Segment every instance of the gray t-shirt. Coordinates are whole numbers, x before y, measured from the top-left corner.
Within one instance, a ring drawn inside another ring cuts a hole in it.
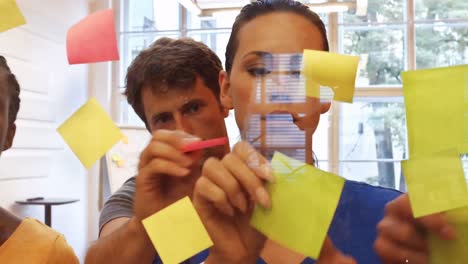
[[[124,217],[130,218],[134,215],[133,208],[133,203],[136,186],[135,177],[132,177],[125,182],[119,190],[118,190],[105,202],[104,206],[100,215],[99,224],[99,234],[105,224],[117,218]]]

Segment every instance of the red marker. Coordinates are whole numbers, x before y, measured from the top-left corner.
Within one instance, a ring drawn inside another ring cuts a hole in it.
[[[183,152],[190,152],[194,151],[213,147],[223,145],[229,142],[227,137],[221,137],[219,138],[211,139],[207,140],[190,143],[184,146],[182,149]]]

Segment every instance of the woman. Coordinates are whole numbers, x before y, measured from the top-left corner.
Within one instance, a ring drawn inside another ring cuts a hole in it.
[[[211,159],[205,163],[202,174],[196,185],[194,193],[194,203],[215,244],[206,263],[255,263],[260,255],[268,263],[314,263],[312,259],[307,259],[270,241],[265,242],[265,238],[248,225],[252,207],[251,200],[265,207],[271,207],[271,201],[262,181],[271,179],[265,159],[258,154],[244,141],[234,147],[233,151],[221,160]],[[318,16],[301,3],[295,1],[279,0],[261,0],[244,7],[234,23],[231,36],[226,51],[226,71],[220,74],[221,93],[220,95],[223,106],[235,110],[237,124],[242,132],[248,114],[246,110],[257,74],[262,72],[263,63],[259,54],[292,53],[302,53],[304,49],[328,51],[328,44],[324,25]],[[324,245],[317,263],[381,263],[372,247],[376,234],[377,223],[383,217],[385,204],[398,196],[399,192],[347,180],[335,216],[329,231],[329,236]],[[331,104],[317,102],[319,111],[313,111],[314,116],[308,118],[314,133],[320,119],[320,114],[327,113]],[[256,160],[265,161],[256,169],[251,169],[248,165],[252,158]],[[333,244],[344,253],[353,257],[346,257],[334,248]]]

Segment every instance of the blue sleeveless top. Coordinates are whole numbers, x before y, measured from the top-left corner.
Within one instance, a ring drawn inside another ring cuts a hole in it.
[[[395,190],[386,188],[372,186],[367,184],[353,181],[346,181],[339,203],[328,233],[335,246],[345,254],[351,256],[359,263],[374,264],[378,264],[382,263],[377,256],[373,249],[373,245],[377,234],[376,227],[379,221],[383,218],[385,206],[388,202],[398,197],[401,193]],[[206,250],[183,262],[183,264],[198,264],[206,260],[209,254],[208,250]],[[315,260],[307,258],[301,263],[306,264],[314,264]],[[157,257],[152,264],[162,264],[160,259]],[[256,264],[264,264],[267,263],[260,258]]]

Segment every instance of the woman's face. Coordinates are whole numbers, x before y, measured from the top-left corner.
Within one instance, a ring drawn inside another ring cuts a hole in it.
[[[276,12],[260,16],[243,25],[239,31],[237,36],[238,44],[238,48],[234,58],[232,68],[230,74],[221,74],[220,80],[221,84],[221,100],[224,106],[235,109],[236,122],[240,130],[244,132],[251,109],[249,105],[255,92],[257,75],[265,68],[264,53],[302,53],[304,49],[319,50],[323,50],[323,39],[320,32],[317,27],[304,17],[291,12]],[[306,112],[314,114],[309,114],[306,119],[307,127],[315,131],[319,121],[320,113],[324,113],[329,110],[330,104],[320,104],[319,100],[312,100],[308,98],[306,103],[311,103],[312,110]],[[295,113],[295,109],[270,109],[266,111],[287,112]]]

